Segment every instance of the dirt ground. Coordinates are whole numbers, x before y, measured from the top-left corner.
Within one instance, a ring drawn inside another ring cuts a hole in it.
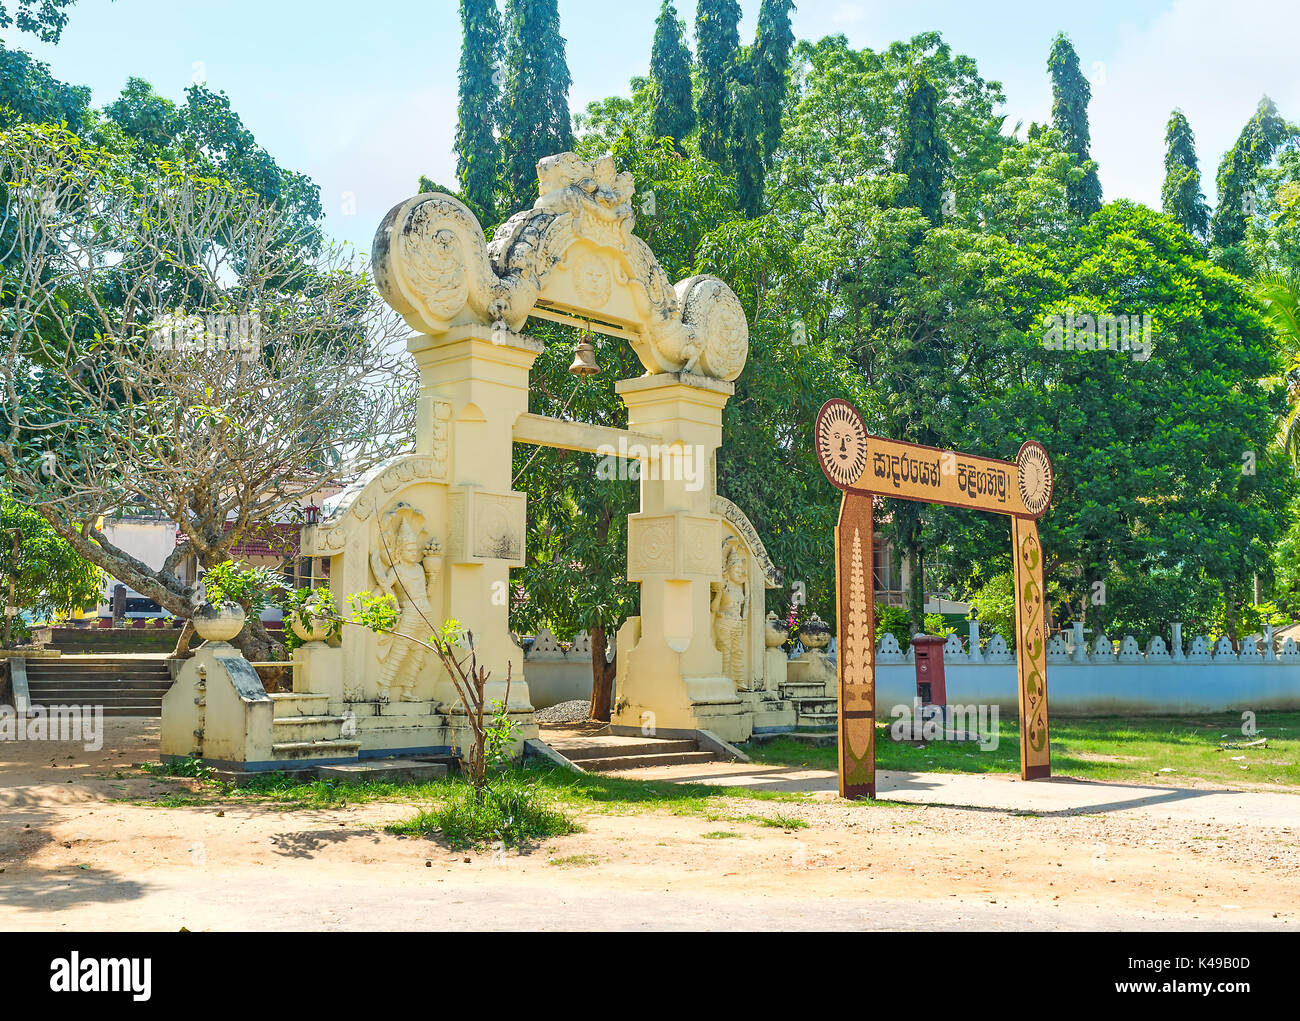
[[[413,805],[373,804],[334,810],[289,810],[263,804],[172,808],[126,804],[179,790],[130,768],[157,755],[157,721],[108,719],[103,751],[52,743],[0,742],[0,930],[595,929],[1298,929],[1300,923],[1300,796],[1241,794],[1235,798],[1295,798],[1295,809],[1241,810],[1182,795],[1176,813],[1160,794],[1127,801],[1108,796],[1118,785],[1102,785],[1085,812],[1035,807],[1032,813],[978,804],[848,805],[821,791],[808,805],[728,798],[718,820],[651,809],[579,816],[585,832],[548,840],[524,853],[454,853],[437,841],[388,835],[375,827],[411,815]],[[808,827],[785,830],[727,816],[799,816]],[[1000,790],[1010,778],[961,777],[957,791]],[[938,776],[926,773],[918,787],[942,789]]]

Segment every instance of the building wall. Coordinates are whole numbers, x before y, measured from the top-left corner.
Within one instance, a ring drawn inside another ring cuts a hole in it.
[[[167,557],[175,548],[176,525],[168,519],[141,517],[126,517],[118,519],[104,519],[103,532],[111,543],[141,561],[152,569],[161,568]],[[106,581],[101,602],[98,609],[101,616],[110,616],[112,611],[112,593],[117,584],[126,584],[110,577]],[[128,584],[127,598],[145,598]]]

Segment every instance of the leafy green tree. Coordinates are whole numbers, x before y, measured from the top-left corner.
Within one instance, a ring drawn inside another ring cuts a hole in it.
[[[104,573],[82,557],[56,533],[38,511],[20,504],[0,491],[0,601],[17,607],[34,618],[53,620],[56,615],[81,610],[96,603],[102,593]],[[15,531],[18,538],[16,559],[12,536]],[[20,618],[12,622],[26,630]]]
[[[826,266],[809,264],[822,254],[805,244],[793,224],[771,213],[752,219],[732,219],[712,231],[702,244],[696,267],[729,281],[745,309],[750,329],[749,360],[723,413],[724,443],[717,456],[717,483],[720,494],[736,503],[748,515],[784,579],[784,587],[768,592],[767,607],[785,616],[795,592],[806,594],[809,609],[833,620],[834,564],[827,552],[838,511],[837,494],[828,491],[810,440],[817,410],[829,395],[845,396],[870,412],[872,403],[861,378],[827,326],[827,309],[822,288]]]
[[[1294,130],[1280,117],[1273,101],[1266,96],[1260,100],[1255,113],[1243,128],[1234,145],[1223,157],[1216,178],[1218,201],[1210,221],[1210,236],[1221,263],[1239,274],[1249,275],[1249,268],[1241,248],[1246,236],[1247,226],[1258,214],[1257,179],[1261,171],[1271,162],[1278,147],[1289,136],[1294,136]]]
[[[21,122],[63,124],[73,131],[80,131],[89,121],[90,88],[69,86],[50,75],[49,66],[22,50],[6,48],[0,41],[0,130]]]
[[[306,176],[280,166],[256,140],[232,106],[226,94],[196,83],[187,88],[185,104],[178,105],[157,94],[148,83],[138,78],[130,78],[120,97],[104,109],[108,123],[118,129],[117,136],[98,130],[89,139],[110,150],[129,153],[143,170],[160,163],[184,163],[194,171],[248,190],[259,201],[285,211],[286,242],[317,248],[323,240],[319,224],[323,214],[318,187]]]
[[[670,0],[665,0],[657,20],[651,54],[650,79],[653,85],[652,102],[652,131],[655,136],[672,138],[679,152],[683,152],[683,142],[695,129],[696,119],[692,96],[691,55],[685,39],[685,23],[678,20],[677,13]]]
[[[104,113],[138,148],[142,155],[155,158],[166,153],[174,145],[184,126],[183,115],[174,102],[156,93],[150,84],[142,78],[130,77],[118,99],[104,108]]]
[[[1249,221],[1244,245],[1250,265],[1261,272],[1277,272],[1300,276],[1300,147],[1292,142],[1279,151],[1275,162],[1259,171],[1256,181],[1259,198],[1258,215]]]
[[[542,157],[573,149],[573,134],[568,102],[571,79],[565,55],[565,41],[561,35],[557,0],[507,0],[504,17],[506,41],[500,141],[504,164],[504,186],[513,209],[529,207],[537,197],[536,164]]]
[[[1172,216],[1191,235],[1201,241],[1207,241],[1209,230],[1209,212],[1201,186],[1201,179],[1195,148],[1195,140],[1189,124],[1181,110],[1173,110],[1166,129],[1165,177],[1162,189],[1162,205],[1164,212]]]
[[[1090,135],[1088,108],[1091,92],[1090,84],[1081,71],[1078,57],[1068,37],[1060,32],[1053,41],[1048,60],[1048,69],[1052,79],[1053,96],[1052,113],[1053,125],[1060,134],[1067,149],[1075,158],[1081,174],[1070,186],[1069,203],[1072,212],[1079,217],[1089,217],[1101,207],[1102,192],[1095,165],[1090,158]]]
[[[42,42],[57,43],[67,22],[66,8],[72,5],[77,0],[0,0],[0,29],[9,29],[12,25],[20,31],[35,34]]]
[[[461,0],[462,47],[459,69],[459,87],[458,122],[455,141],[457,172],[464,200],[483,224],[495,223],[495,199],[498,181],[498,143],[495,135],[500,99],[500,64],[502,53],[502,28],[496,0]]]
[[[1272,561],[1272,596],[1279,605],[1296,619],[1300,619],[1300,508],[1293,504],[1287,513],[1288,528],[1273,550]]]
[[[782,118],[786,95],[787,76],[795,40],[791,23],[791,14],[795,7],[793,0],[763,0],[759,10],[756,39],[751,58],[755,66],[754,79],[758,109],[762,122],[762,139],[763,159],[765,163],[771,159],[780,141]]]
[[[1215,587],[1231,606],[1254,573],[1267,567],[1267,550],[1285,527],[1284,512],[1295,484],[1292,473],[1272,441],[1285,393],[1279,382],[1275,340],[1241,282],[1208,262],[1199,246],[1168,218],[1127,202],[1110,203],[1084,227],[1068,250],[1042,250],[1061,286],[1054,301],[1045,287],[1039,336],[1025,335],[1017,357],[1024,360],[1022,382],[985,404],[971,431],[982,447],[1011,458],[1022,439],[1037,438],[1049,449],[1057,469],[1054,508],[1040,523],[1048,574],[1068,581],[1072,600],[1093,627],[1105,627],[1110,574],[1166,570]],[[1052,315],[1075,318],[1077,341],[1089,341],[1082,316],[1151,316],[1150,358],[1098,347],[1055,350],[1043,348]]]
[[[732,134],[732,88],[739,40],[738,27],[741,12],[738,0],[698,0],[695,29],[699,87],[698,107],[699,140],[701,155],[721,166],[728,167]]]
[[[802,240],[795,257],[817,302],[817,312],[807,325],[809,335],[827,339],[859,376],[853,390],[874,430],[918,442],[957,444],[973,366],[983,366],[1004,329],[1008,293],[995,287],[1006,275],[993,262],[1006,246],[979,225],[986,190],[999,187],[1007,198],[1012,185],[998,173],[1009,142],[1000,138],[993,108],[1000,94],[996,83],[985,83],[967,57],[954,57],[937,35],[927,34],[879,53],[851,50],[841,36],[799,46],[800,68],[775,171],[784,185],[774,191],[780,216]],[[942,97],[928,123],[938,125],[937,140],[962,159],[961,193],[953,215],[938,229],[905,194],[909,177],[896,171],[904,161],[899,140],[907,135],[907,83],[922,74]],[[916,504],[888,503],[880,534],[911,561],[914,579],[923,578],[928,522],[936,517]],[[819,612],[833,614],[833,583],[828,573],[817,578]],[[914,630],[923,626],[920,584],[915,585]],[[833,494],[826,494],[829,522],[833,525]],[[813,540],[824,545],[832,539],[829,529]]]
[[[1300,275],[1283,272],[1266,272],[1256,279],[1253,290],[1262,307],[1267,322],[1273,330],[1283,362],[1287,386],[1288,405],[1279,428],[1279,440],[1294,462],[1300,463]]]

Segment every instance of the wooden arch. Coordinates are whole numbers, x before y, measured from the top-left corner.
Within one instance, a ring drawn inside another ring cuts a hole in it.
[[[1054,471],[1045,449],[1033,440],[1023,444],[1014,463],[870,436],[858,411],[847,401],[832,398],[819,409],[814,432],[818,460],[829,481],[843,492],[836,534],[836,588],[838,631],[839,727],[839,789],[844,798],[875,797],[875,629],[873,569],[873,497],[880,496],[986,511],[1011,516],[1016,607],[1016,655],[1019,695],[1021,777],[1025,780],[1050,776],[1042,558],[1036,522],[1050,505]]]

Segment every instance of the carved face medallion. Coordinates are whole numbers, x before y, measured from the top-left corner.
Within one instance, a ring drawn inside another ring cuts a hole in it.
[[[824,404],[817,417],[815,428],[815,442],[819,461],[823,470],[832,483],[840,488],[851,488],[862,475],[867,463],[867,433],[861,416],[851,404],[841,399],[832,399]]]
[[[1020,448],[1016,461],[1020,494],[1027,510],[1036,518],[1047,509],[1051,499],[1054,482],[1053,468],[1046,450],[1038,442],[1028,441]]]
[[[608,268],[600,258],[594,255],[586,255],[578,261],[573,271],[574,288],[580,298],[591,308],[601,308],[608,302],[611,292],[611,280]]]

